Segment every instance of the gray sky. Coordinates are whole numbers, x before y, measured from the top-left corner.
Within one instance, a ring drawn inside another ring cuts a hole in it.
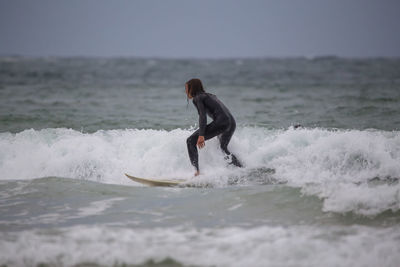
[[[348,57],[400,56],[400,0],[315,0],[235,1],[217,0],[209,1],[203,0],[193,1],[189,0],[129,1],[103,0],[89,1],[81,0],[49,1],[39,0],[0,0],[0,55],[17,54],[39,56],[117,56],[214,58],[237,57],[266,57],[334,55]]]

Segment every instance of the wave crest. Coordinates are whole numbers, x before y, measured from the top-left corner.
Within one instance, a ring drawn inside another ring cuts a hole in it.
[[[251,183],[250,178],[255,175],[256,181],[266,180],[301,188],[303,193],[319,196],[324,202],[323,210],[337,212],[352,212],[365,215],[375,215],[389,209],[393,211],[400,211],[400,186],[398,180],[400,176],[400,133],[374,130],[367,131],[346,130],[306,129],[271,130],[260,128],[242,127],[237,130],[230,144],[230,148],[245,164],[245,169],[238,169],[227,165],[217,143],[217,138],[208,141],[206,147],[200,151],[200,166],[204,175],[198,179],[217,186],[227,186],[235,176],[242,176],[241,184]],[[93,133],[83,133],[69,129],[45,129],[40,131],[26,130],[16,134],[0,133],[0,180],[29,179],[51,176],[85,179],[105,183],[132,185],[130,181],[124,177],[123,173],[128,172],[141,177],[174,178],[187,178],[192,176],[193,170],[189,162],[185,141],[192,131],[187,129],[163,130],[143,130],[135,129],[100,131]],[[254,171],[263,169],[272,170],[272,172]]]

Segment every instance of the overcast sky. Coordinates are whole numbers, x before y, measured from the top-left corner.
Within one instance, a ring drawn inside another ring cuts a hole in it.
[[[82,0],[49,1],[37,0],[0,0],[0,55],[18,54],[36,56],[117,56],[215,58],[238,57],[274,57],[335,55],[345,57],[375,57],[379,56],[400,57],[400,0],[289,0],[261,1],[192,0],[127,1],[105,0],[88,1]]]

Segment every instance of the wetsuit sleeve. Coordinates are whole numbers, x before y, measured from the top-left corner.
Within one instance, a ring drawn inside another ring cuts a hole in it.
[[[193,102],[195,105],[198,111],[199,117],[199,136],[204,136],[207,122],[207,117],[205,108],[204,103],[204,98],[200,96],[199,96],[195,98]]]

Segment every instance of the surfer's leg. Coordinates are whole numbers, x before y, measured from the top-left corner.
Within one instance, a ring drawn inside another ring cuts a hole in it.
[[[187,139],[187,144],[188,152],[191,164],[195,167],[198,172],[199,170],[198,157],[197,142],[199,135],[199,130],[197,130],[188,138]],[[222,133],[226,128],[225,128],[219,124],[213,121],[214,122],[212,122],[206,126],[205,135],[205,140],[208,140]]]
[[[225,131],[226,131],[227,127],[227,125],[226,124],[222,124],[214,121],[212,122],[206,126],[205,135],[205,140],[208,140],[216,136],[218,136]]]
[[[223,151],[227,156],[226,157],[227,159],[231,158],[231,163],[229,164],[233,164],[238,167],[243,167],[243,166],[234,154],[229,151],[227,147],[235,130],[236,126],[235,124],[232,124],[230,128],[219,136],[220,146]]]
[[[199,171],[198,158],[198,153],[197,146],[196,146],[199,135],[199,130],[197,130],[188,138],[187,139],[187,146],[189,157],[191,164],[195,167],[197,171]]]

